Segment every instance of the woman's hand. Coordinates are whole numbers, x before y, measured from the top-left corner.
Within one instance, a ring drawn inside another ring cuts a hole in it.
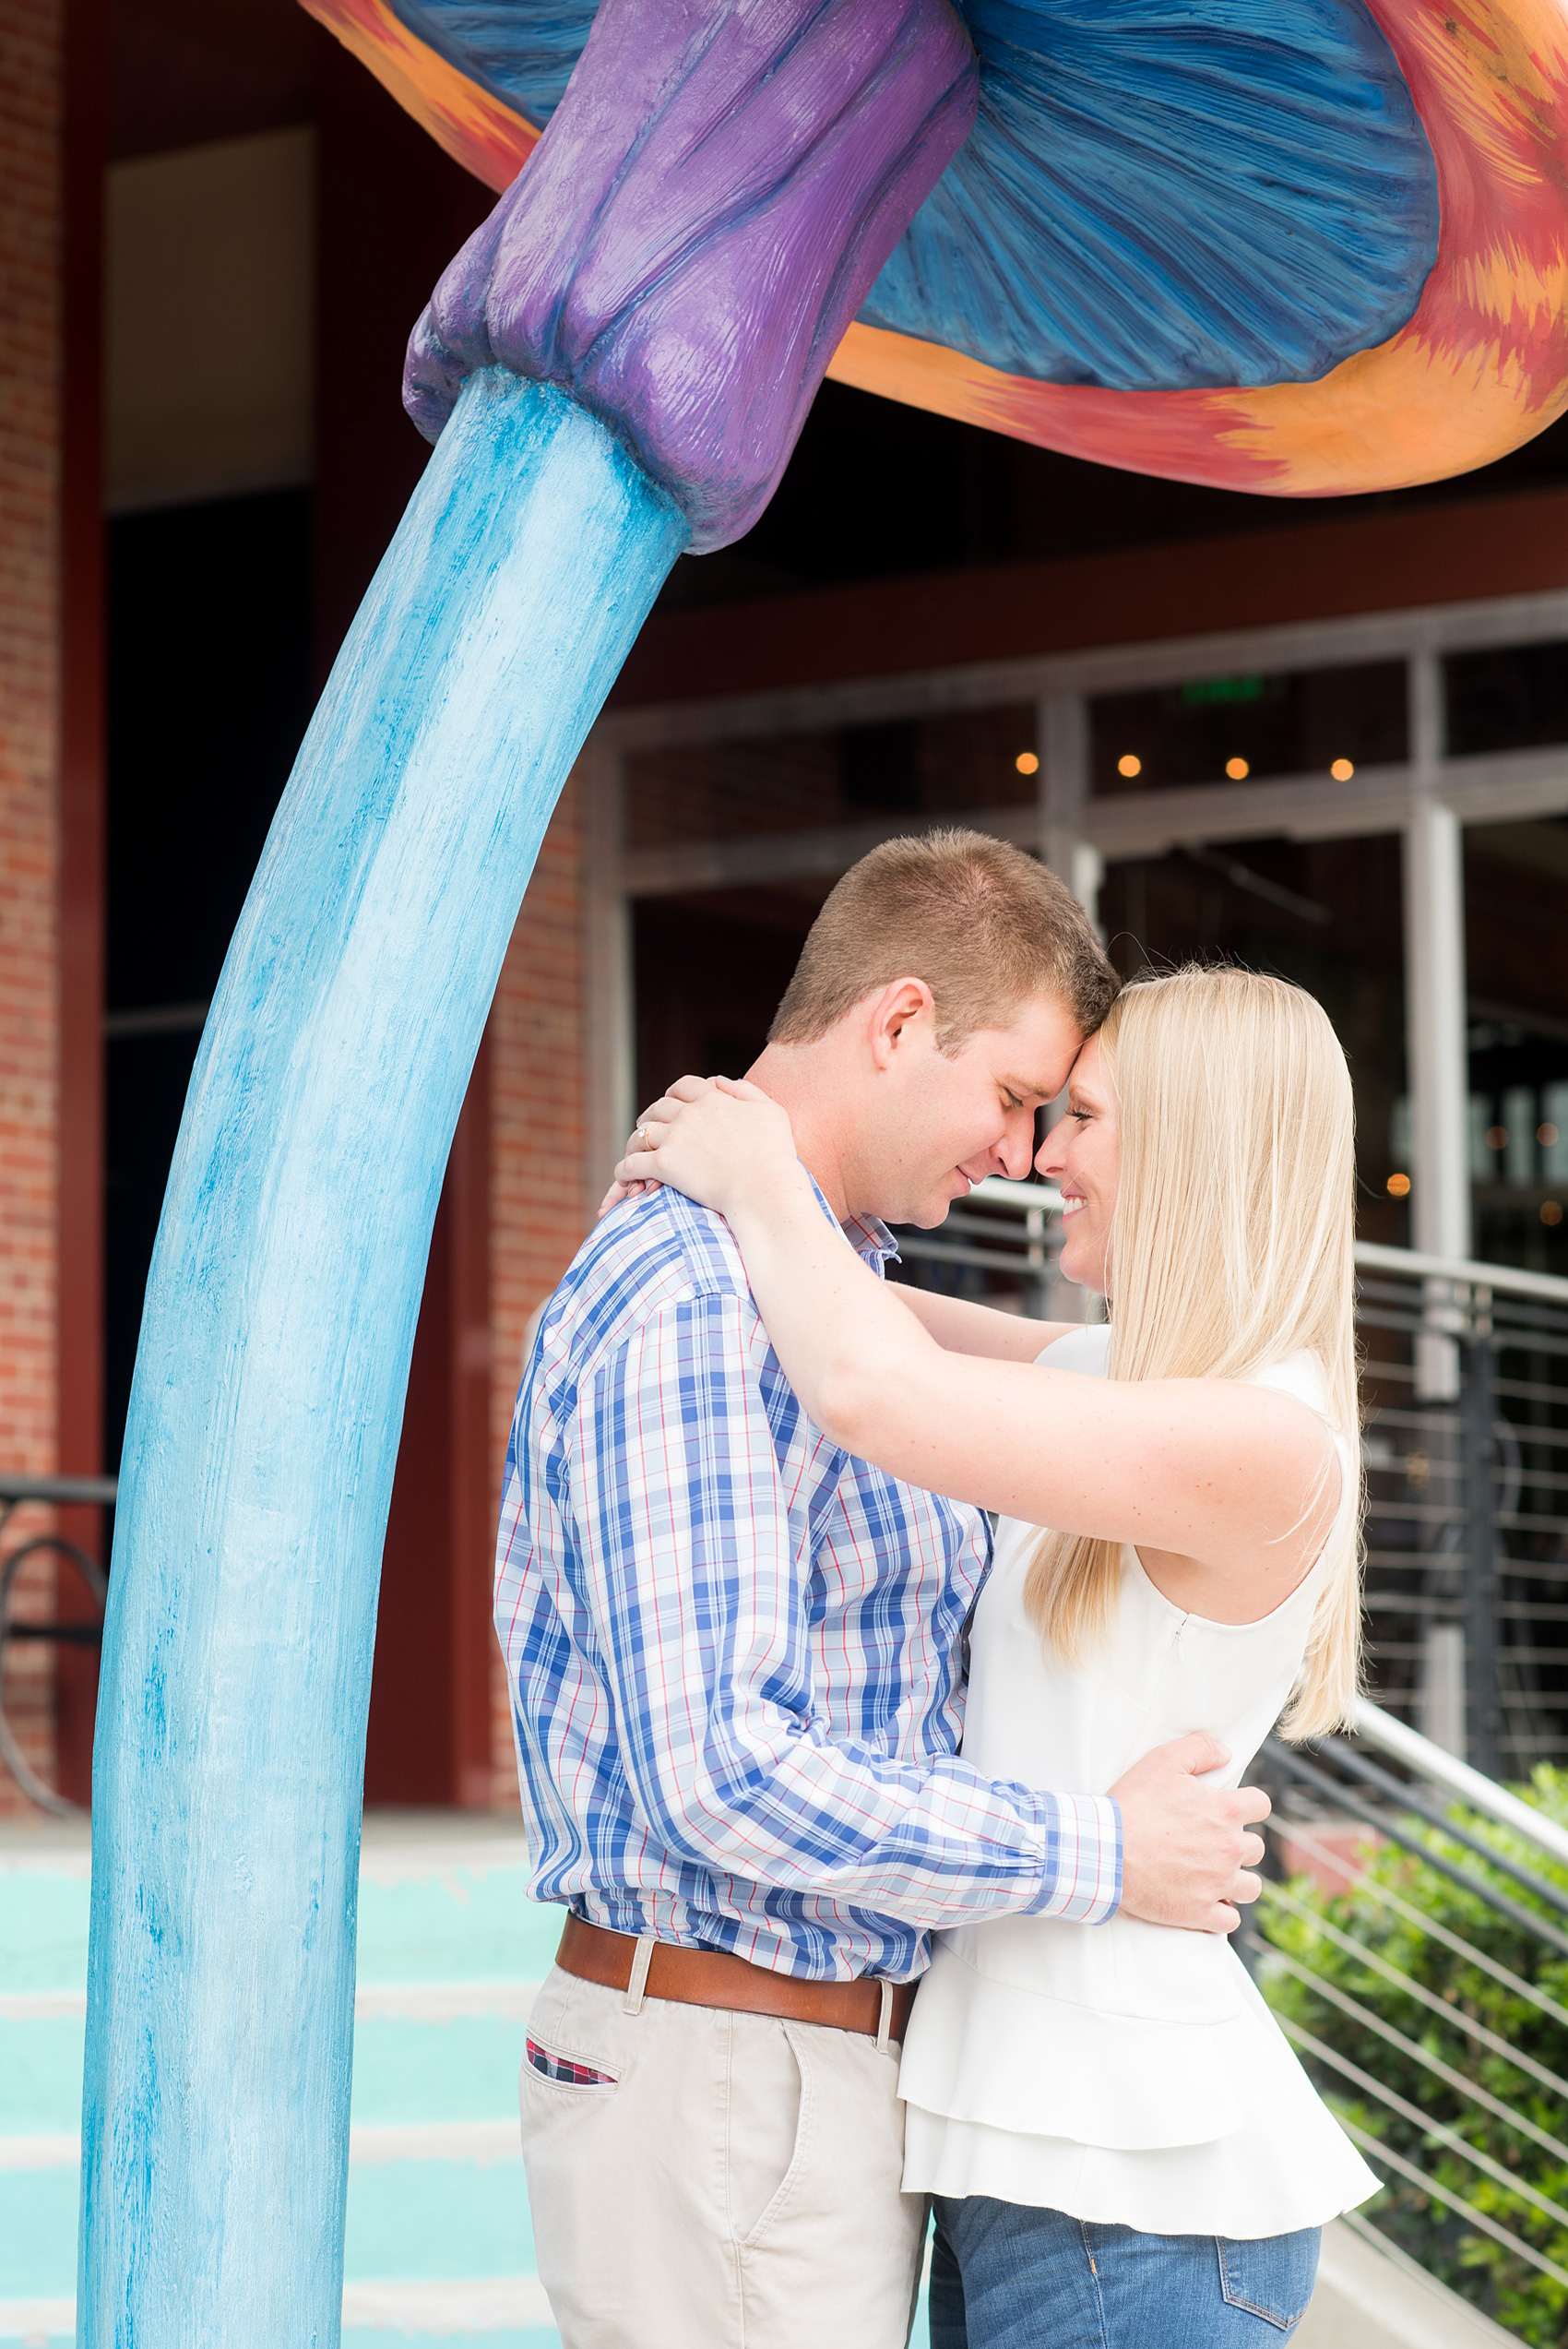
[[[615,1172],[615,1186],[600,1213],[636,1187],[664,1181],[709,1208],[727,1213],[751,1200],[761,1201],[798,1167],[792,1128],[787,1113],[764,1091],[743,1080],[684,1077],[644,1114]]]
[[[639,1197],[660,1186],[657,1178],[623,1180],[618,1174],[607,1191],[597,1211],[596,1220],[601,1220],[626,1198]],[[642,1114],[644,1121],[656,1117],[678,1104],[691,1100],[713,1080],[700,1079],[688,1075],[677,1079],[659,1102]],[[639,1123],[625,1145],[626,1155],[643,1147],[643,1124]]]

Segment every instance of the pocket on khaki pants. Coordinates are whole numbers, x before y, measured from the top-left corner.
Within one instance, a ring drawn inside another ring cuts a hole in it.
[[[800,2105],[792,2152],[776,2192],[749,2236],[737,2244],[747,2349],[793,2349],[800,2341],[842,2341],[859,2349],[903,2349],[913,2310],[926,2219],[925,2199],[902,2194],[903,2108],[897,2096],[897,2056],[878,2053],[869,2037],[791,2022],[779,2026],[800,2067]]]
[[[731,2058],[727,2115],[727,2195],[730,2224],[736,2240],[747,2248],[760,2241],[787,2199],[803,2163],[810,2132],[810,2093],[794,2036],[788,2025],[768,2018],[731,2017]]]

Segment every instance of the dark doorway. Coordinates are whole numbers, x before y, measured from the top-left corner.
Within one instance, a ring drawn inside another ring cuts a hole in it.
[[[647,1104],[681,1074],[742,1076],[763,1048],[772,1019],[806,937],[835,876],[780,885],[642,899],[633,906],[637,1103]]]
[[[105,1461],[118,1465],[148,1273],[170,1164],[208,1004],[312,706],[312,517],[309,493],[290,491],[121,519],[111,530],[107,1085]],[[487,1806],[489,1801],[489,1562],[493,1538],[488,1434],[488,1133],[481,1084],[470,1095],[434,1235],[388,1531],[372,1707],[367,1791],[370,1800]]]
[[[299,489],[120,519],[110,531],[105,1463],[118,1465],[148,1264],[178,1126],[206,1009],[310,709],[309,494]]]

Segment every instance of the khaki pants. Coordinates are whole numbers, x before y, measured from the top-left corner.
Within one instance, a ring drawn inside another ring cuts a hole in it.
[[[905,2349],[913,2316],[926,2220],[925,2199],[901,2194],[903,2108],[897,2097],[897,2055],[859,2033],[647,1998],[586,1983],[553,1969],[532,2011],[529,2033],[542,2049],[612,2077],[613,2086],[552,2082],[525,2061],[521,2075],[522,2137],[539,2268],[565,2349],[787,2349],[841,2342],[857,2349]]]

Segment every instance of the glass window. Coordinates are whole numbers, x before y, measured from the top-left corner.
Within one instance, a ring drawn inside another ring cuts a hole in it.
[[[1359,767],[1401,762],[1408,756],[1406,664],[1397,661],[1306,672],[1242,674],[1210,678],[1152,690],[1099,697],[1090,703],[1092,790],[1098,795],[1317,773],[1348,781]]]
[[[1455,757],[1568,742],[1568,644],[1553,641],[1452,654],[1443,661],[1448,753]]]
[[[1469,1146],[1476,1255],[1488,1259],[1568,1273],[1568,938],[1562,921],[1562,890],[1568,879],[1568,818],[1466,827],[1465,855],[1470,1104]]]
[[[1113,960],[1127,977],[1194,960],[1235,962],[1289,979],[1309,990],[1324,1007],[1348,1055],[1356,1103],[1360,1237],[1393,1245],[1408,1245],[1411,1171],[1398,1107],[1406,1091],[1400,845],[1396,836],[1295,843],[1273,840],[1180,850],[1157,859],[1117,862],[1108,867],[1099,909]]]
[[[625,835],[628,847],[647,848],[699,840],[774,833],[897,817],[965,817],[986,809],[1031,804],[1039,789],[1034,709],[1028,705],[893,720],[817,732],[659,747],[631,752],[625,761]]]

